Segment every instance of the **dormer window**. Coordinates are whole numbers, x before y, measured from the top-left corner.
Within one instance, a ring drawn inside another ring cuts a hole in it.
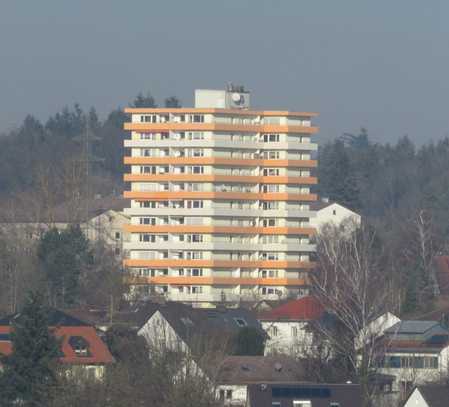
[[[89,350],[89,344],[87,340],[83,337],[79,336],[73,336],[69,338],[69,344],[73,350],[76,356],[81,357],[89,357],[92,355],[91,354]]]

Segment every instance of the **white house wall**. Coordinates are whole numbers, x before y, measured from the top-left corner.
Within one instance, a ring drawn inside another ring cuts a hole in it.
[[[226,396],[226,391],[231,390],[232,392],[232,399],[224,399],[224,404],[226,405],[241,406],[246,405],[247,397],[247,385],[218,385],[217,387],[216,396],[218,400],[220,394],[220,390],[224,390]]]
[[[430,407],[425,400],[421,394],[418,388],[416,388],[410,396],[407,401],[403,406],[404,407]]]
[[[308,324],[307,322],[293,321],[283,321],[279,322],[265,321],[261,321],[262,327],[267,333],[269,337],[266,342],[265,349],[265,355],[280,353],[299,356],[305,356],[310,349],[313,339],[313,335],[306,330]],[[297,336],[294,336],[292,327],[297,329]],[[277,330],[277,336],[272,335],[275,327]]]
[[[332,224],[339,227],[344,224],[352,230],[359,227],[361,223],[361,216],[358,214],[336,203],[333,203],[328,206],[317,211],[315,217],[309,219],[312,226],[319,230],[322,229],[325,224]]]
[[[178,350],[184,352],[188,352],[189,349],[187,345],[176,332],[159,311],[156,311],[137,333],[144,338],[149,346],[159,350],[169,349],[170,350]]]

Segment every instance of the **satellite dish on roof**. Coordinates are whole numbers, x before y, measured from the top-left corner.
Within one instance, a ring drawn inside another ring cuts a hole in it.
[[[239,104],[243,102],[244,100],[243,95],[242,95],[239,93],[233,93],[232,95],[232,99],[234,103]]]

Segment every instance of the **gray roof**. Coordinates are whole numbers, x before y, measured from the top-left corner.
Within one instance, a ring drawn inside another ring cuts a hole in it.
[[[418,391],[419,391],[427,403],[429,407],[447,407],[449,404],[449,385],[430,384],[426,385],[421,385],[417,386]]]
[[[397,323],[387,330],[385,332],[385,340],[390,351],[394,350],[400,352],[410,352],[414,349],[419,349],[425,352],[434,352],[446,346],[449,340],[449,329],[438,322],[434,321],[402,321]]]
[[[386,333],[393,334],[423,334],[433,327],[440,324],[436,321],[429,321],[407,320],[403,320],[405,321],[400,321],[385,331]]]
[[[84,203],[80,206],[70,202],[62,203],[50,209],[44,210],[38,213],[30,209],[28,201],[22,206],[20,202],[16,202],[13,210],[4,210],[0,211],[0,223],[70,223],[83,222],[85,219],[86,209]],[[88,214],[89,220],[109,210],[122,211],[125,207],[129,206],[129,200],[123,198],[119,196],[110,196],[93,199],[89,202]]]
[[[278,356],[230,356],[226,357],[220,366],[218,373],[217,380],[218,384],[245,384],[261,382],[279,382],[296,381],[301,379],[305,376],[303,366],[297,361],[292,358],[280,355]]]
[[[157,310],[161,313],[171,326],[184,341],[189,342],[193,336],[204,335],[215,335],[234,334],[244,327],[252,327],[258,330],[262,335],[266,335],[254,312],[243,308],[193,308],[192,306],[177,302],[168,302],[160,304],[159,303],[147,302],[134,312],[128,315],[134,320],[139,328],[145,324]]]
[[[48,313],[48,322],[49,326],[85,326],[89,326],[89,323],[88,323],[73,316],[57,309],[51,308]],[[16,320],[20,320],[21,316],[20,312],[5,317],[0,320],[0,326],[8,326],[12,324]]]

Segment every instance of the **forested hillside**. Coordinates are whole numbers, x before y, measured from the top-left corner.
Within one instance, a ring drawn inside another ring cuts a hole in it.
[[[0,209],[13,206],[15,211],[30,212],[29,201],[32,200],[34,206],[39,206],[39,213],[62,202],[78,197],[92,196],[97,194],[106,195],[113,193],[121,193],[121,182],[124,169],[123,162],[123,140],[125,136],[123,125],[126,117],[121,108],[111,111],[103,122],[99,119],[94,108],[86,112],[78,104],[71,107],[66,107],[52,116],[44,123],[29,114],[17,129],[5,134],[0,135]],[[149,93],[145,95],[139,94],[130,105],[137,107],[157,107],[156,101]],[[172,96],[164,100],[164,106],[180,106],[179,100]],[[88,151],[89,163],[90,187],[88,191],[86,184],[86,151]],[[89,144],[86,150],[86,131],[88,131]]]
[[[381,265],[387,279],[392,273],[400,311],[417,315],[423,315],[435,305],[432,301],[435,294],[435,283],[432,271],[432,260],[434,256],[448,251],[449,226],[449,138],[417,147],[405,136],[392,144],[380,144],[371,141],[366,130],[362,129],[358,135],[346,134],[319,147],[319,194],[343,204],[363,215],[364,219],[374,228],[385,252]]]

